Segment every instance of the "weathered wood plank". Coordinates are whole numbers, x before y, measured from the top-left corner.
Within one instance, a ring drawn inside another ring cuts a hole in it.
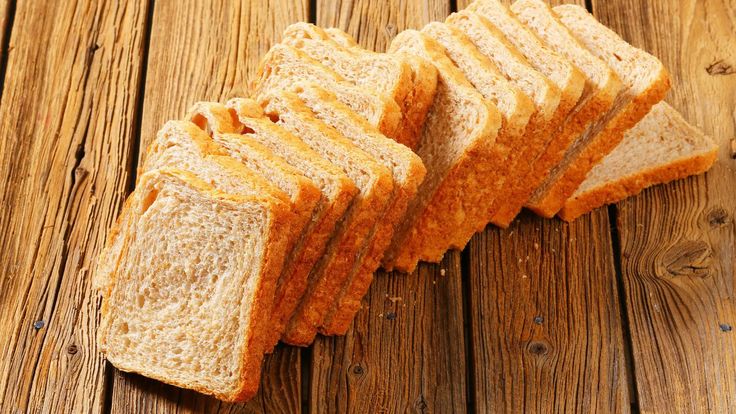
[[[411,275],[378,273],[348,336],[337,338],[319,337],[313,346],[311,370],[310,412],[448,412],[461,413],[466,411],[465,360],[460,253],[449,253],[440,266],[420,265],[418,271]],[[317,23],[324,27],[335,26],[352,33],[364,47],[384,51],[397,31],[407,28],[419,28],[429,21],[443,18],[449,13],[449,2],[434,1],[392,1],[388,2],[360,1],[341,2],[317,1]]]
[[[630,410],[623,338],[608,217],[605,209],[566,225],[558,220],[544,220],[524,213],[509,230],[490,228],[473,238],[469,247],[469,299],[474,386],[474,401],[477,412],[626,412]],[[458,8],[465,7],[471,0],[458,0]]]
[[[127,167],[131,162],[147,12],[146,2],[81,1],[72,5],[64,2],[18,1],[10,43],[0,115],[0,312],[0,412],[100,412],[105,398],[105,363],[96,346],[98,299],[90,287],[90,272],[108,229],[122,203],[130,177]]]
[[[0,48],[4,48],[0,52],[0,66],[1,68],[6,59],[6,50],[4,50],[6,43],[6,34],[8,30],[13,29],[10,27],[11,1],[9,0],[0,0]],[[0,79],[0,91],[3,80],[4,79]]]
[[[282,30],[291,22],[305,20],[308,16],[308,2],[304,0],[288,0],[273,2],[265,6],[257,1],[219,1],[155,2],[147,70],[140,144],[140,157],[145,157],[145,149],[166,120],[181,118],[196,100],[223,100],[245,94],[247,82],[254,72],[261,57],[275,41],[279,41]],[[118,373],[115,377],[112,404],[112,412],[168,412],[173,411],[196,412],[295,412],[301,409],[300,360],[301,350],[290,347],[281,347],[266,359],[260,393],[248,404],[226,404],[197,393],[163,385],[136,375]]]
[[[641,195],[619,203],[617,225],[620,237],[623,285],[631,334],[639,406],[643,412],[736,412],[736,296],[736,224],[736,162],[730,158],[729,142],[736,134],[736,2],[724,0],[703,1],[687,0],[676,2],[664,0],[641,2],[633,0],[622,0],[615,3],[593,0],[594,14],[630,42],[660,57],[673,74],[673,87],[668,100],[692,122],[700,126],[720,144],[719,160],[712,170],[705,175],[650,189]]]

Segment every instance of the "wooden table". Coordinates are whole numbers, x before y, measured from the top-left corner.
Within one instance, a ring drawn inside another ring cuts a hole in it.
[[[731,158],[730,142],[736,135],[736,0],[589,0],[583,3],[600,19],[632,43],[659,56],[672,71],[673,88],[667,100],[720,143],[719,161],[708,174],[650,189],[613,207],[599,209],[570,225],[525,214],[507,230],[491,228],[475,236],[465,251],[448,253],[441,265],[422,265],[414,275],[378,275],[348,336],[318,339],[310,349],[281,347],[267,360],[259,396],[248,405],[232,405],[113,369],[99,353],[95,341],[100,300],[89,286],[96,257],[125,197],[134,187],[135,169],[145,147],[165,120],[180,117],[195,100],[221,100],[242,95],[260,57],[290,22],[305,21],[347,29],[367,47],[383,50],[398,31],[421,26],[465,6],[465,0],[370,1],[283,0],[264,5],[255,1],[80,1],[0,0],[1,86],[0,125],[0,413],[163,412],[479,412],[736,412],[736,161]]]

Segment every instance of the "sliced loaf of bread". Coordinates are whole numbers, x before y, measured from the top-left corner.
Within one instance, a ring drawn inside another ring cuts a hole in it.
[[[227,105],[234,113],[240,125],[241,139],[260,143],[268,148],[318,185],[322,193],[322,205],[313,218],[309,234],[304,243],[304,251],[300,260],[296,261],[290,283],[281,290],[276,292],[274,303],[274,312],[268,343],[272,348],[283,335],[289,321],[294,314],[311,280],[310,275],[318,261],[322,259],[326,254],[328,244],[339,223],[343,218],[354,199],[359,194],[359,189],[340,167],[331,163],[300,138],[266,118],[248,116],[251,106],[251,99],[237,98],[229,101]]]
[[[490,59],[481,53],[473,43],[458,29],[445,23],[433,22],[423,27],[422,32],[443,46],[446,54],[480,93],[487,99],[498,107],[503,119],[503,123],[496,139],[497,143],[509,149],[509,157],[498,167],[498,178],[495,182],[496,187],[483,202],[486,209],[486,219],[489,223],[495,212],[494,207],[501,202],[522,205],[526,200],[509,201],[513,195],[512,186],[519,171],[524,170],[527,160],[520,159],[521,155],[529,151],[528,146],[539,144],[539,139],[545,138],[540,134],[547,126],[536,113],[534,102],[519,88],[507,79]],[[451,247],[462,248],[463,240],[453,240]]]
[[[458,29],[466,35],[483,55],[487,57],[499,68],[506,78],[527,94],[534,101],[537,112],[531,122],[542,127],[525,148],[524,153],[518,155],[525,162],[518,165],[519,169],[515,173],[515,179],[510,183],[512,195],[502,202],[496,203],[492,206],[493,215],[492,223],[502,227],[507,227],[523,206],[544,178],[543,171],[544,162],[536,162],[544,157],[547,146],[554,139],[554,133],[561,125],[574,103],[569,99],[562,101],[563,94],[559,87],[543,74],[536,70],[520,51],[508,41],[501,31],[480,15],[467,11],[454,13],[447,18],[446,23]]]
[[[404,216],[409,202],[414,198],[426,172],[421,159],[408,148],[386,137],[345,105],[339,102],[334,95],[314,84],[297,84],[293,90],[301,100],[320,120],[329,125],[392,172],[394,183],[394,189],[376,225],[372,230],[358,258],[359,264],[337,294],[336,299],[328,311],[320,328],[320,332],[327,335],[344,334],[360,306],[360,301],[367,291],[372,280],[373,272],[377,270],[384,252],[391,240],[395,228]]]
[[[105,350],[107,359],[120,370],[137,373],[171,384],[209,394],[226,401],[242,401],[251,398],[258,388],[263,351],[263,342],[271,308],[275,281],[281,269],[287,242],[284,231],[289,225],[289,206],[270,197],[252,196],[225,193],[190,172],[165,168],[150,171],[142,175],[128,205],[130,220],[123,230],[125,242],[110,285],[103,300],[98,341]],[[225,180],[232,183],[248,183],[249,177],[234,170],[213,179],[231,175]]]
[[[282,340],[290,344],[306,346],[312,342],[325,315],[341,288],[359,265],[360,252],[385,208],[394,187],[391,171],[336,130],[316,117],[294,92],[279,91],[257,97],[267,115],[276,123],[296,135],[322,157],[340,168],[356,184],[360,191],[353,201],[332,237],[324,256],[315,266],[310,274],[306,292],[288,324]]]
[[[583,145],[571,148],[560,163],[554,168],[545,182],[535,192],[531,205],[552,207],[544,210],[535,208],[537,212],[545,216],[554,215],[568,197],[572,195],[590,169],[598,163],[620,143],[626,130],[630,129],[646,115],[652,106],[663,99],[670,87],[669,76],[666,69],[657,58],[628,44],[615,33],[600,23],[584,8],[573,5],[564,5],[553,8],[560,20],[586,49],[609,66],[623,82],[623,87],[615,99],[611,109],[588,128],[585,134],[594,137],[594,145]]]
[[[323,29],[308,23],[295,23],[286,28],[282,37],[282,43],[297,48],[334,71],[351,83],[379,92],[393,99],[401,109],[402,119],[395,140],[406,145],[417,141],[417,132],[413,126],[423,119],[431,102],[432,96],[426,97],[429,102],[414,102],[414,98],[426,96],[412,92],[417,86],[409,59],[371,51],[355,45],[347,47],[336,41]],[[425,108],[425,114],[410,110],[416,107]]]
[[[598,164],[594,167],[572,197],[568,199],[559,215],[563,220],[570,221],[600,206],[617,202],[627,197],[635,195],[650,186],[675,180],[707,171],[716,160],[718,147],[713,140],[691,125],[673,108],[665,102],[660,102],[634,127],[625,133],[623,141]]]
[[[500,161],[506,156],[496,144],[496,136],[502,121],[498,109],[479,94],[446,55],[442,47],[430,38],[417,31],[407,30],[400,34],[391,42],[390,53],[400,52],[416,55],[434,64],[438,71],[437,91],[416,150],[427,168],[427,175],[418,192],[417,196],[409,205],[406,218],[397,228],[390,246],[384,257],[383,266],[388,270],[395,268],[404,271],[412,271],[420,260],[439,262],[454,240],[468,240],[474,232],[484,228],[488,218],[484,217],[483,201],[492,187],[488,185],[489,177],[494,177]]]
[[[264,95],[270,92],[288,89],[297,81],[307,81],[316,83],[338,96],[338,99],[365,118],[387,136],[396,139],[400,130],[402,117],[401,109],[393,99],[381,93],[363,88],[350,83],[333,70],[312,58],[304,52],[288,45],[278,44],[271,48],[260,63],[257,76],[252,85],[253,96]]]

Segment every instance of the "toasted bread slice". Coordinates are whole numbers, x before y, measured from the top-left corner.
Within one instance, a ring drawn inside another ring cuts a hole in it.
[[[718,147],[712,139],[685,121],[681,114],[665,102],[661,102],[652,108],[651,112],[633,128],[625,133],[623,141],[597,165],[591,171],[572,197],[566,203],[558,215],[566,221],[570,221],[600,206],[617,202],[640,192],[647,187],[706,172],[716,160]]]
[[[334,95],[313,84],[298,84],[294,91],[317,118],[334,128],[358,147],[391,171],[394,181],[394,190],[389,198],[385,208],[365,243],[358,259],[359,266],[356,266],[346,282],[339,291],[333,304],[328,311],[320,328],[320,332],[327,335],[344,334],[348,328],[360,306],[360,301],[367,291],[372,280],[373,272],[379,267],[381,258],[392,238],[394,229],[405,213],[409,201],[413,199],[427,171],[420,158],[408,148],[384,136],[348,107],[338,101]]]
[[[407,54],[401,54],[400,58],[407,61],[412,68],[412,87],[404,102],[398,102],[404,115],[404,127],[406,132],[399,142],[412,149],[416,148],[429,109],[433,101],[437,84],[437,70],[431,63],[419,57]],[[324,30],[331,39],[345,47],[361,48],[357,42],[348,33],[336,28],[329,28]]]
[[[394,186],[391,172],[333,128],[316,118],[313,112],[293,92],[281,91],[258,97],[267,115],[280,125],[301,138],[304,142],[325,159],[338,166],[352,179],[360,190],[332,237],[324,256],[313,269],[309,276],[307,290],[288,325],[281,340],[294,345],[309,345],[313,340],[324,316],[341,288],[350,276],[355,265],[359,265],[358,259],[361,250],[386,205]]]
[[[427,167],[427,175],[419,190],[417,196],[408,206],[406,218],[396,230],[392,242],[383,259],[383,265],[388,271],[394,268],[404,271],[412,271],[420,260],[438,262],[455,239],[469,239],[474,232],[485,227],[484,209],[480,207],[489,190],[485,185],[496,173],[495,169],[507,155],[504,148],[496,145],[496,136],[502,122],[498,109],[479,94],[445,54],[443,48],[433,40],[417,31],[408,30],[399,34],[393,41],[390,48],[390,53],[401,52],[416,55],[434,64],[438,71],[438,82],[437,91],[416,151]]]
[[[477,48],[459,29],[441,22],[427,24],[421,31],[444,47],[446,54],[483,96],[497,106],[503,118],[503,123],[497,137],[498,143],[509,148],[509,158],[498,168],[498,177],[495,181],[496,188],[484,202],[486,208],[486,220],[490,221],[495,211],[491,209],[498,204],[497,200],[508,202],[513,195],[512,186],[506,184],[515,180],[519,170],[526,170],[527,160],[521,159],[520,155],[529,151],[528,146],[534,145],[541,132],[546,129],[546,123],[541,122],[541,117],[535,116],[536,109],[533,101],[519,88],[505,77],[491,60],[480,52]],[[452,248],[462,248],[463,240],[454,240]],[[516,200],[514,204],[523,204],[526,200]],[[492,181],[485,185],[493,185]]]
[[[298,81],[304,81],[315,82],[336,95],[340,101],[347,105],[365,118],[387,136],[396,139],[400,129],[402,116],[400,107],[394,100],[384,94],[362,88],[351,83],[331,69],[296,48],[282,44],[277,44],[270,49],[261,62],[257,77],[252,86],[254,96],[264,95],[276,91],[287,89]]]
[[[105,294],[98,340],[105,350],[107,359],[120,370],[138,373],[170,384],[208,394],[227,401],[245,401],[254,395],[259,384],[264,334],[268,321],[276,278],[280,272],[287,245],[284,229],[289,227],[289,206],[270,197],[233,195],[217,189],[190,172],[165,168],[150,171],[142,175],[128,205],[130,219],[124,229],[124,245],[110,285]],[[234,168],[226,181],[233,183],[249,181]]]
[[[274,314],[268,343],[272,348],[283,335],[289,321],[294,314],[307,289],[308,283],[313,281],[310,276],[316,265],[327,253],[328,244],[339,223],[343,218],[359,191],[354,182],[343,171],[339,166],[333,164],[301,139],[287,130],[267,119],[248,116],[248,111],[252,104],[250,99],[236,98],[227,103],[238,119],[242,139],[257,142],[267,147],[317,184],[322,192],[324,207],[313,217],[312,226],[308,229],[309,234],[304,243],[304,251],[292,271],[291,283],[287,284],[282,291],[277,291],[274,303]]]
[[[663,99],[670,87],[669,74],[660,61],[653,56],[628,44],[615,33],[600,23],[584,8],[572,5],[566,5],[553,8],[561,21],[585,48],[608,65],[622,81],[624,86],[614,101],[612,108],[602,117],[589,127],[585,133],[595,137],[595,145],[580,146],[572,149],[550,175],[548,180],[536,192],[533,205],[542,206],[553,206],[544,210],[535,208],[537,212],[546,216],[557,213],[556,208],[561,207],[558,200],[566,200],[585,178],[585,174],[620,143],[626,130],[630,129],[643,118],[654,105]],[[572,164],[576,168],[567,168]]]
[[[505,200],[499,200],[490,207],[493,212],[492,223],[502,227],[508,226],[543,179],[544,168],[548,162],[544,159],[548,145],[554,138],[554,133],[561,125],[571,107],[569,100],[563,101],[562,91],[547,77],[536,69],[532,65],[518,49],[506,39],[502,32],[481,16],[472,12],[464,11],[448,16],[446,23],[462,31],[472,42],[482,54],[486,56],[499,68],[506,78],[527,94],[534,101],[536,112],[530,123],[542,126],[538,133],[531,135],[533,141],[529,142],[523,153],[518,156],[526,162],[517,164],[519,168],[516,172],[516,178],[510,183],[512,195]]]

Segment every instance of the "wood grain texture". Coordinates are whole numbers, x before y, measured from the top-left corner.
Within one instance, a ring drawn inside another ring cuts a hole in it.
[[[146,3],[81,1],[72,6],[63,2],[18,1],[10,43],[0,118],[0,291],[0,412],[100,412],[105,396],[105,363],[96,346],[98,297],[91,290],[91,270],[108,230],[122,203],[128,184],[144,43]]]
[[[462,290],[460,253],[454,252],[448,254],[440,265],[423,265],[412,275],[378,273],[348,334],[340,338],[319,337],[313,346],[311,366],[311,387],[309,399],[311,412],[448,412],[461,413],[466,411],[465,356],[463,333]],[[449,12],[449,3],[437,1],[353,1],[347,2],[317,1],[317,24],[326,27],[339,27],[355,36],[362,46],[384,51],[397,31],[409,28],[419,28],[431,20],[443,19]]]
[[[469,246],[469,278],[468,301],[472,356],[473,400],[477,412],[626,412],[630,410],[628,382],[620,305],[618,301],[613,251],[607,212],[604,208],[567,225],[558,220],[543,220],[530,214],[522,214],[510,229],[504,230],[490,227],[472,239]],[[463,8],[472,1],[458,0],[458,7]]]
[[[685,0],[677,2],[662,0],[643,2],[628,0],[615,2],[593,1],[594,15],[633,44],[658,56],[673,74],[673,87],[668,99],[691,122],[700,126],[720,144],[718,163],[707,174],[647,190],[642,194],[619,203],[617,225],[620,237],[623,285],[631,333],[639,405],[642,412],[736,412],[736,315],[736,224],[736,163],[729,155],[729,142],[736,134],[736,36],[736,2],[720,0],[706,1]]]
[[[308,2],[301,0],[287,0],[272,2],[266,5],[249,1],[221,1],[213,2],[201,0],[184,2],[156,1],[153,14],[140,143],[140,161],[145,155],[145,149],[167,120],[181,118],[193,103],[200,100],[223,101],[231,97],[244,96],[249,78],[256,70],[261,57],[279,37],[284,28],[292,22],[306,20],[308,16]],[[247,404],[226,404],[201,394],[164,385],[137,375],[116,373],[112,400],[112,412],[216,412],[220,413],[251,412],[298,412],[301,407],[301,393],[300,378],[301,352],[299,348],[281,347],[265,361],[260,393]]]
[[[7,51],[5,50],[7,33],[12,30],[12,26],[10,20],[11,16],[10,15],[12,11],[11,8],[11,0],[0,0],[0,49],[0,67],[3,66],[6,59]],[[3,79],[0,79],[0,89],[1,91]]]
[[[571,225],[524,215],[507,230],[489,229],[473,238],[469,249],[470,275],[468,295],[469,322],[471,329],[475,405],[477,412],[628,412],[629,405],[624,348],[608,219],[605,209],[596,211]]]

